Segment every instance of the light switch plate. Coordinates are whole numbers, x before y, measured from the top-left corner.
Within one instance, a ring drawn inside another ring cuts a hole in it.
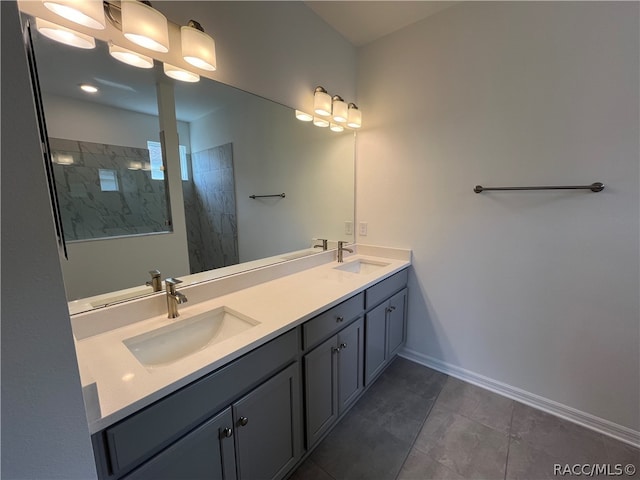
[[[368,227],[368,223],[366,222],[359,222],[359,235],[362,236],[367,236]]]
[[[345,221],[345,235],[352,235],[353,233],[353,222],[351,221]]]

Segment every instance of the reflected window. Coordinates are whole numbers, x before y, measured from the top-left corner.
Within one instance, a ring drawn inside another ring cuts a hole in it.
[[[119,191],[117,172],[115,170],[105,169],[99,169],[99,176],[100,186],[102,191]]]
[[[151,178],[155,180],[164,180],[164,168],[162,158],[162,150],[160,142],[151,141],[147,141],[148,148],[151,162]],[[179,145],[179,151],[181,171],[181,179],[184,181],[189,181],[187,161],[186,146],[182,145]]]

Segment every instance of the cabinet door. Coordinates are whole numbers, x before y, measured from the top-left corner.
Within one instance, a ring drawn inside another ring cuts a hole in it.
[[[355,401],[364,388],[363,381],[363,319],[362,317],[338,333],[338,346],[339,352],[337,356],[338,366],[338,390],[339,396],[338,411],[340,415],[349,405]]]
[[[337,365],[336,359],[337,353],[337,335],[329,339],[314,349],[304,357],[306,423],[306,444],[309,449],[331,426],[336,420],[338,416]]]
[[[388,304],[385,302],[367,313],[365,319],[366,328],[365,335],[365,384],[368,385],[378,374],[385,366],[387,359],[387,343],[386,338],[387,334],[386,319]]]
[[[407,293],[407,288],[392,296],[388,302],[387,327],[387,337],[388,341],[387,350],[387,358],[390,359],[396,354],[403,344],[405,340],[405,317]]]
[[[298,362],[290,366],[261,385],[233,405],[233,416],[236,427],[235,444],[239,478],[247,480],[264,479],[281,479],[299,459],[301,454],[301,424],[299,371]]]
[[[233,425],[231,409],[227,409],[178,441],[126,476],[125,480],[153,480],[172,479],[179,480],[187,478],[195,480],[236,480],[236,469],[233,437]]]

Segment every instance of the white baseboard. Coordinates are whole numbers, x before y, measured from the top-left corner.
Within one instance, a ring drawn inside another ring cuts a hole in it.
[[[443,373],[494,392],[585,427],[616,439],[640,449],[640,432],[599,417],[521,389],[492,379],[412,350],[404,348],[398,355]]]

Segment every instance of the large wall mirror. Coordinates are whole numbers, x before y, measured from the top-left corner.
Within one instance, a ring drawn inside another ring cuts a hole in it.
[[[109,56],[107,44],[97,41],[96,49],[82,50],[57,43],[31,30],[56,186],[69,258],[61,262],[71,314],[154,292],[147,284],[150,270],[159,270],[163,277],[181,277],[186,283],[198,282],[297,257],[293,252],[313,253],[314,238],[353,240],[345,231],[345,223],[354,221],[354,132],[335,133],[297,120],[291,108],[203,77],[198,83],[178,83],[163,76],[161,68],[139,69],[120,63]],[[178,151],[164,152],[163,136],[170,132],[172,126],[177,131]],[[80,89],[80,84],[91,84],[99,89],[94,94]],[[165,105],[175,105],[175,111],[162,112]]]

